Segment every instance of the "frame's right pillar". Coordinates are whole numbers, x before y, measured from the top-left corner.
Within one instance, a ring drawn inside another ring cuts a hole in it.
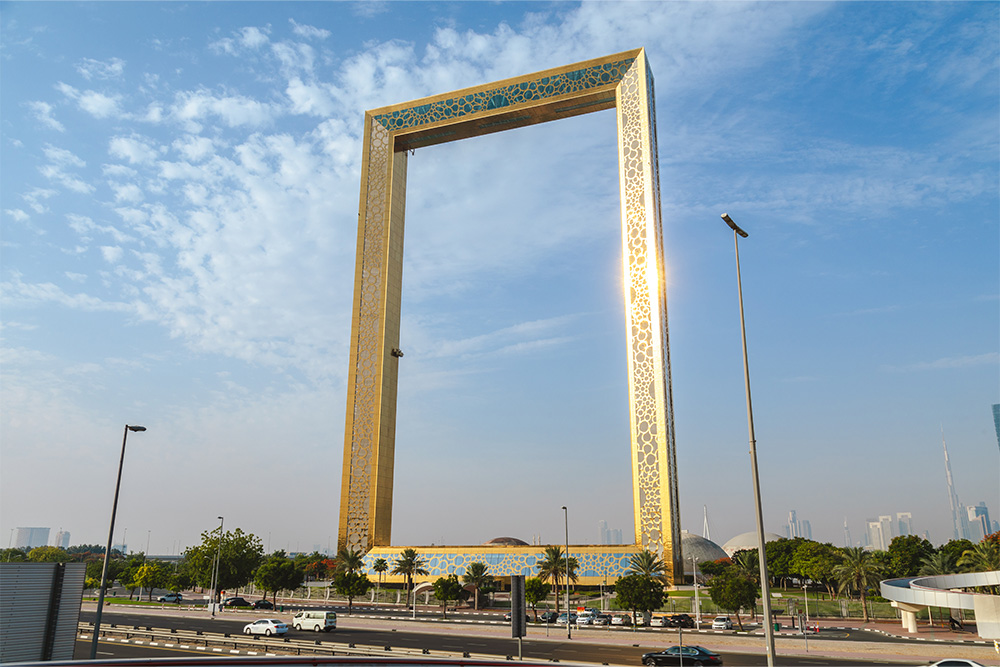
[[[643,50],[617,88],[618,136],[623,245],[623,264],[628,353],[630,420],[636,544],[659,555],[666,565],[668,579],[677,585],[683,581],[683,564],[680,544],[680,526],[670,369],[663,237],[660,204],[653,79]]]

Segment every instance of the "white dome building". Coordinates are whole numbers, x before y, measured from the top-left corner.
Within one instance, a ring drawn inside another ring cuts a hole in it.
[[[729,557],[738,551],[742,550],[758,548],[758,540],[756,531],[751,531],[735,536],[724,544],[722,548]],[[764,535],[765,543],[782,539],[783,537],[775,533],[765,532]]]

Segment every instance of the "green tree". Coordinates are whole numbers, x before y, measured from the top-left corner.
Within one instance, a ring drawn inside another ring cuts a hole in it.
[[[789,539],[783,538],[769,542],[765,541],[765,554],[767,561],[769,577],[779,582],[783,588],[787,588],[789,582],[792,577],[799,573],[795,571],[793,564],[796,552],[804,545],[813,542],[800,537]]]
[[[28,561],[33,562],[64,563],[73,561],[67,552],[60,548],[51,546],[43,546],[31,549],[28,555]]]
[[[546,547],[543,556],[536,564],[538,571],[538,577],[544,581],[552,580],[554,584],[554,589],[556,596],[556,612],[559,613],[559,588],[560,580],[566,578],[567,559],[562,547],[551,545]],[[569,574],[568,581],[577,581],[576,570],[578,563],[576,558],[569,557]]]
[[[349,603],[348,614],[352,614],[353,610],[353,598],[363,596],[370,590],[371,582],[365,574],[346,570],[339,572],[335,577],[333,584],[337,593],[347,598]]]
[[[823,585],[831,595],[835,592],[833,573],[833,569],[838,563],[839,551],[830,544],[817,542],[809,540],[803,540],[795,550],[789,568],[789,573],[797,576],[803,580],[807,579]]]
[[[917,575],[925,559],[935,552],[933,545],[927,540],[915,535],[896,536],[892,539],[888,548],[889,560],[888,576],[895,578],[912,577]]]
[[[481,589],[488,586],[493,583],[494,577],[488,573],[488,567],[485,563],[479,562],[472,562],[467,568],[462,580],[465,584],[475,586],[474,610],[478,610],[479,600],[479,594]]]
[[[759,589],[756,582],[743,572],[733,569],[720,576],[714,577],[709,584],[709,593],[712,600],[719,607],[735,614],[740,631],[743,629],[739,611],[743,609],[755,610]]]
[[[447,605],[450,600],[459,600],[464,590],[462,585],[454,573],[445,577],[438,578],[433,584],[434,594],[437,599],[441,601],[442,606],[443,618],[447,618]]]
[[[669,583],[666,574],[667,566],[657,555],[647,549],[631,555],[628,572],[630,574],[638,574],[648,576],[664,584]]]
[[[945,552],[951,555],[956,564],[966,550],[972,549],[974,545],[970,540],[964,539],[953,539],[936,549],[940,552]]]
[[[413,577],[427,575],[428,571],[423,567],[426,563],[414,548],[407,548],[402,551],[393,568],[392,573],[401,575],[405,577],[407,589],[406,605],[409,606],[410,602],[410,597],[413,587]]]
[[[277,605],[277,591],[282,590],[293,590],[303,583],[305,575],[292,559],[287,558],[283,550],[273,554],[262,564],[256,569],[253,579],[255,585],[263,590],[265,594],[269,591],[273,592],[273,603]]]
[[[699,570],[705,575],[709,577],[717,576],[722,574],[732,566],[732,560],[727,557],[713,561],[700,563],[698,565]]]
[[[613,586],[616,593],[616,603],[620,608],[632,611],[633,628],[636,624],[636,612],[648,613],[661,607],[664,599],[664,589],[662,583],[648,575],[638,574],[632,574],[621,577]]]
[[[214,600],[222,590],[237,588],[253,581],[254,573],[264,560],[263,546],[259,538],[238,528],[233,531],[227,531],[221,537],[218,529],[203,532],[201,544],[187,549],[184,553],[185,567],[199,586],[206,588],[211,586],[212,574],[217,552],[221,541],[216,588],[212,593]]]
[[[0,551],[0,562],[28,562],[28,554],[23,550],[19,548],[7,548]]]
[[[345,572],[354,573],[360,570],[363,566],[363,553],[344,547],[339,550],[335,559],[336,565],[337,572]]]
[[[525,582],[525,598],[527,603],[532,609],[534,613],[536,623],[538,619],[536,606],[540,602],[546,599],[551,590],[551,586],[539,578],[527,578]]]
[[[833,575],[838,583],[838,591],[843,594],[850,594],[855,591],[859,593],[863,609],[864,623],[869,622],[869,616],[867,602],[867,591],[878,586],[882,571],[874,552],[867,551],[860,547],[847,547],[841,551],[840,563],[833,569]]]
[[[168,586],[170,582],[171,570],[166,564],[161,562],[151,561],[140,566],[136,571],[134,580],[140,587],[148,590],[148,600],[152,601],[153,588],[164,588]]]

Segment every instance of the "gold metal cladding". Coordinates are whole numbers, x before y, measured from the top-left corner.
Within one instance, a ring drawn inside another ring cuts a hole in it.
[[[407,150],[616,107],[618,117],[624,274],[636,546],[657,552],[672,570],[668,576],[679,582],[682,568],[669,360],[662,223],[660,211],[653,82],[642,48],[540,72],[369,111],[365,115],[365,126],[340,520],[337,545],[365,552],[390,545],[396,390],[399,358],[387,352],[398,348]]]

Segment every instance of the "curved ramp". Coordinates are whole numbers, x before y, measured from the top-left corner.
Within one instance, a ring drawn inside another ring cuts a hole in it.
[[[902,623],[908,632],[916,632],[915,612],[926,607],[939,607],[953,609],[965,609],[975,611],[979,636],[988,639],[1000,639],[1000,596],[961,590],[975,587],[1000,586],[1000,571],[981,572],[883,580],[880,584],[881,595],[902,612]]]

